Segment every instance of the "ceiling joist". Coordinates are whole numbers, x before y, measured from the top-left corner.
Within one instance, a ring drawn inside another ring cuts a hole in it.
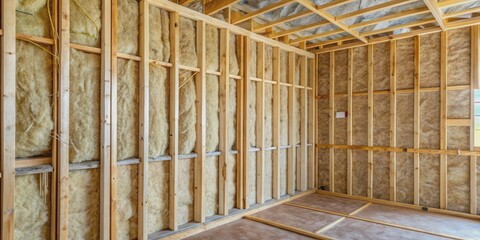
[[[414,27],[421,26],[432,23],[436,22],[436,19],[432,18],[430,19],[425,19],[413,22],[406,23],[389,27],[371,31],[367,32],[361,33],[362,36],[370,36],[385,33],[392,32],[392,31],[401,29]]]
[[[348,26],[352,29],[354,29],[373,25],[377,24],[381,22],[390,21],[405,18],[412,16],[428,13],[430,12],[428,8],[426,7],[422,7],[420,8],[414,9],[403,12],[393,13],[395,14],[388,15],[368,21],[364,21]]]
[[[345,24],[336,20],[335,17],[330,14],[324,10],[322,9],[318,9],[318,7],[313,3],[309,0],[296,0],[296,2],[300,3],[300,4],[309,9],[313,12],[317,14],[321,17],[325,19],[338,27],[344,31],[348,33],[365,43],[369,42],[368,41],[365,37],[361,36],[360,36],[359,32],[353,29],[351,29]]]
[[[301,26],[287,30],[286,30],[279,32],[272,33],[268,36],[271,38],[276,38],[292,34],[303,31],[313,29],[330,24],[331,23],[325,20],[324,21],[316,22],[307,25]]]
[[[271,28],[280,24],[298,19],[314,14],[314,13],[308,10],[303,12],[292,15],[270,22],[265,23],[263,24],[259,24],[252,27],[253,31],[260,31],[264,30],[268,28]]]
[[[239,0],[216,0],[208,3],[207,3],[204,8],[206,10],[204,11],[206,15],[211,15],[218,12],[239,2]]]
[[[255,11],[242,15],[233,16],[232,19],[231,23],[234,24],[238,24],[251,19],[260,15],[274,10],[280,8],[284,6],[292,3],[292,0],[282,0],[282,1],[272,4],[264,8],[259,9]]]
[[[344,14],[336,17],[335,19],[338,21],[344,20],[355,17],[363,15],[370,13],[379,11],[399,6],[405,5],[411,3],[419,1],[417,0],[393,0],[395,1],[391,1],[384,3],[361,9],[360,10]]]
[[[440,27],[445,31],[446,29],[446,23],[443,17],[443,13],[438,6],[437,0],[422,0],[429,9],[432,15],[433,15],[437,22]]]

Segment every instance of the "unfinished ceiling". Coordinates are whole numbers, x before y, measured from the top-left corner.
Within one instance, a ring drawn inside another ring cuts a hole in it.
[[[408,33],[415,35],[456,28],[480,23],[480,1],[476,0],[408,0],[267,0],[205,0],[201,3],[197,0],[184,0],[178,2],[210,15],[223,11],[231,23],[265,35],[274,39],[317,52],[319,48],[333,47],[344,44],[357,44],[374,42],[373,39]]]

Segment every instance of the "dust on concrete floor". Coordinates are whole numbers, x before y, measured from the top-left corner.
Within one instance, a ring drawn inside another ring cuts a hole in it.
[[[317,194],[311,194],[254,214],[251,216],[269,222],[291,227],[307,232],[316,234],[327,239],[448,239],[480,239],[480,221],[476,220],[429,212],[344,198]],[[187,238],[188,240],[212,239],[312,239],[309,237],[274,226],[247,219],[241,219],[230,223]]]

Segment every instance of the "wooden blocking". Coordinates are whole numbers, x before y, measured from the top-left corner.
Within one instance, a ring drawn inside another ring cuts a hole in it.
[[[206,25],[204,21],[197,21],[196,33],[197,53],[197,59],[200,72],[195,75],[196,97],[197,95],[196,106],[197,113],[196,126],[196,140],[195,151],[198,155],[195,159],[195,174],[194,187],[195,191],[194,212],[194,221],[201,223],[205,221],[205,172],[204,163],[206,160],[206,129],[207,125],[206,118],[206,46]]]
[[[296,151],[295,144],[296,146],[295,132],[294,128],[295,128],[296,117],[294,113],[295,109],[295,104],[296,100],[294,84],[295,84],[295,54],[292,52],[288,52],[288,81],[290,85],[288,91],[288,113],[289,111],[288,122],[289,126],[288,127],[288,136],[290,148],[288,149],[287,164],[287,193],[291,195],[295,193],[295,174],[294,167],[296,155]]]
[[[257,145],[260,149],[257,153],[256,176],[257,174],[256,191],[256,200],[258,204],[263,204],[265,200],[264,197],[264,187],[265,183],[264,172],[264,156],[265,152],[264,127],[265,105],[264,101],[265,91],[265,83],[264,79],[265,65],[265,44],[262,42],[257,42],[257,78],[261,79],[261,81],[257,83],[256,92],[256,133]]]
[[[1,150],[0,148],[1,156],[0,165],[2,174],[1,179],[1,195],[0,199],[1,221],[1,239],[14,240],[14,202],[15,180],[15,139],[16,111],[16,70],[16,45],[15,34],[16,30],[15,21],[15,1],[2,1],[1,6],[1,29],[3,29],[3,34],[1,38],[1,49],[2,53],[0,61],[1,65],[0,78],[1,89],[3,98],[0,102],[1,106]],[[63,72],[61,85],[62,89],[66,90],[65,83],[68,88],[69,77],[68,79],[68,57],[62,60]],[[61,172],[68,175],[68,140],[66,144],[61,144],[62,152],[67,158],[62,160],[67,164],[67,172]],[[68,91],[65,91],[66,96],[61,99],[67,101],[62,104],[63,108],[61,112],[68,118]],[[68,186],[64,178],[61,189],[66,197]],[[68,198],[60,203],[68,203]],[[60,126],[68,128],[63,122]],[[60,212],[65,215],[67,210]],[[64,217],[60,220],[66,220],[66,214]],[[62,139],[67,136],[61,135]],[[66,228],[65,233],[61,236],[66,236]],[[66,227],[66,221],[64,226]]]
[[[170,177],[169,188],[169,228],[174,231],[178,230],[178,224],[176,220],[178,204],[177,200],[178,182],[178,149],[179,141],[178,137],[179,133],[179,85],[180,87],[179,78],[179,58],[180,54],[179,45],[179,16],[178,12],[170,12],[170,42],[171,60],[172,66],[170,69],[170,106],[169,119],[170,123],[169,130],[169,153],[171,157],[170,164],[169,179]]]
[[[280,150],[280,115],[280,66],[280,50],[277,46],[273,50],[273,81],[277,82],[273,87],[273,146],[278,148],[273,152],[273,160],[272,158],[273,165],[272,169],[273,173],[273,199],[279,199],[281,194],[280,193]]]
[[[139,73],[140,77],[139,112],[139,156],[140,160],[138,182],[139,189],[138,194],[138,227],[139,231],[138,233],[139,239],[146,238],[148,237],[148,226],[147,222],[148,216],[147,207],[148,191],[147,193],[148,185],[148,157],[149,109],[149,38],[149,5],[147,0],[142,0],[140,4],[140,56],[142,59],[140,63],[140,68]]]
[[[228,138],[228,122],[231,120],[228,118],[229,94],[229,83],[230,79],[229,74],[229,44],[230,34],[227,29],[220,29],[220,70],[221,74],[219,83],[220,93],[219,101],[220,103],[220,132],[219,149],[221,153],[219,160],[219,215],[228,215],[227,203],[227,185],[226,183],[227,175],[226,167],[229,149]]]

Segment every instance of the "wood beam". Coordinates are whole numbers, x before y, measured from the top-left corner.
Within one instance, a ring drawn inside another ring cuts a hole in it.
[[[353,49],[348,49],[348,73],[347,94],[348,96],[347,99],[348,108],[347,113],[348,113],[347,118],[347,145],[353,145],[353,63],[354,53]],[[347,194],[350,195],[353,193],[353,150],[347,150]]]
[[[447,13],[443,15],[443,18],[446,19],[460,16],[469,14],[476,13],[480,12],[480,7],[475,7],[473,8],[469,8],[464,10],[453,12]]]
[[[139,85],[139,158],[140,162],[138,172],[139,170],[138,183],[139,188],[138,195],[138,219],[139,239],[144,239],[148,237],[148,211],[147,207],[148,195],[148,162],[149,118],[149,53],[150,49],[149,44],[149,31],[150,27],[149,20],[149,5],[147,0],[142,0],[139,5],[140,13],[140,44],[139,46],[141,59],[139,69],[140,80]],[[171,31],[172,34],[175,31]]]
[[[170,86],[170,90],[169,135],[169,153],[171,157],[169,175],[169,228],[174,231],[178,230],[177,214],[178,204],[178,168],[179,128],[179,66],[180,51],[179,44],[179,12],[170,12],[170,40],[171,48],[170,46],[172,66],[170,69],[170,78],[169,82]]]
[[[447,28],[448,30],[460,28],[472,26],[480,24],[480,17],[474,17],[472,18],[453,21],[447,23]]]
[[[420,76],[420,69],[421,65],[420,60],[420,46],[421,42],[420,37],[414,37],[414,148],[420,148],[420,122],[421,118],[420,105],[420,85],[421,81]],[[420,205],[420,155],[416,152],[414,155],[414,205]]]
[[[229,136],[228,125],[230,121],[229,116],[229,83],[230,79],[229,74],[229,52],[230,34],[227,29],[220,29],[220,70],[221,74],[219,82],[219,108],[220,112],[219,117],[220,123],[219,127],[220,131],[219,144],[219,149],[221,153],[219,157],[218,171],[219,177],[219,215],[228,215],[227,198],[228,193],[227,184],[227,166],[229,146]]]
[[[341,29],[355,37],[366,44],[369,41],[364,37],[360,36],[359,32],[355,30],[351,29],[345,24],[339,21],[332,15],[323,9],[319,9],[316,5],[309,0],[294,0],[313,12],[335,25]]]
[[[417,27],[415,26],[420,26],[436,22],[436,20],[432,18],[428,19],[424,19],[417,21],[406,23],[389,27],[361,33],[362,36],[368,36],[391,32],[395,30],[406,28]]]
[[[421,7],[414,9],[410,10],[396,13],[377,18],[368,21],[364,21],[354,24],[350,25],[349,27],[353,29],[369,26],[382,22],[390,21],[400,19],[406,18],[412,16],[428,13],[431,11],[426,7]]]
[[[239,2],[239,0],[216,0],[210,2],[204,6],[204,13],[207,15],[211,15],[218,12]]]
[[[317,34],[312,35],[298,38],[290,40],[290,44],[295,44],[303,42],[307,42],[307,41],[315,39],[329,36],[337,34],[343,33],[344,31],[340,29],[336,29],[330,31],[324,32]]]
[[[244,96],[245,87],[243,83],[245,81],[244,74],[244,61],[245,55],[243,50],[244,46],[244,40],[243,36],[237,35],[236,38],[236,52],[239,66],[239,70],[240,80],[237,84],[237,92],[236,125],[236,139],[235,144],[238,152],[236,158],[236,184],[237,188],[236,199],[236,208],[244,209],[244,205],[243,201],[244,195],[244,185],[243,176],[245,171],[244,166],[245,155],[243,150],[245,149],[244,138],[244,133],[247,132],[244,127],[244,111],[246,104],[247,106]]]
[[[292,52],[288,52],[288,81],[291,85],[288,89],[288,138],[290,146],[295,146],[296,142],[295,135],[296,135],[295,128],[296,117],[295,112],[295,108],[296,98],[295,89],[293,86],[295,83],[295,54]],[[288,149],[287,164],[287,193],[291,195],[295,193],[295,176],[294,167],[296,155],[296,147],[292,147]]]
[[[478,57],[479,51],[478,47],[479,41],[479,26],[472,26],[471,29],[471,40],[472,52],[471,56],[472,60],[471,63],[472,65],[471,84],[470,104],[471,102],[470,111],[470,151],[475,151],[475,103],[474,105],[475,97],[475,89],[478,89]],[[477,182],[477,157],[471,156],[470,159],[470,213],[474,215],[477,214],[477,203],[478,199],[477,193],[478,189]]]
[[[311,24],[306,25],[297,27],[279,32],[275,32],[268,35],[268,36],[272,38],[276,38],[292,34],[299,32],[316,28],[330,24],[330,22],[326,21],[321,21],[319,22],[315,22]]]
[[[429,9],[431,13],[434,17],[436,20],[436,21],[442,29],[444,32],[446,29],[446,23],[443,17],[443,13],[438,6],[438,4],[437,0],[422,0]]]
[[[443,1],[439,1],[438,3],[438,7],[441,8],[445,8],[454,6],[468,3],[478,1],[476,0],[447,0]]]
[[[396,58],[397,54],[397,41],[393,39],[390,43],[390,147],[397,147],[397,103],[397,66]],[[391,152],[390,155],[390,201],[397,201],[397,183],[397,162],[396,164],[397,157],[395,152]]]
[[[265,111],[265,102],[264,98],[265,94],[265,82],[264,78],[265,66],[265,45],[262,41],[257,43],[257,77],[262,80],[256,84],[256,122],[255,133],[257,145],[261,150],[257,152],[256,165],[256,200],[258,204],[263,204],[265,201],[264,191],[265,181],[265,161],[264,163],[265,148],[264,129],[265,125],[264,121]]]
[[[236,15],[232,16],[232,20],[231,23],[234,24],[238,24],[246,21],[265,13],[269,12],[287,5],[292,3],[292,0],[281,0],[281,1],[271,4],[263,8],[261,8],[255,11],[248,13],[244,15]]]
[[[307,173],[308,165],[307,159],[308,157],[307,147],[308,141],[307,135],[308,121],[308,113],[307,104],[308,100],[307,87],[307,58],[303,56],[300,59],[300,85],[304,87],[304,88],[300,90],[300,115],[301,113],[300,121],[301,119],[300,128],[300,172],[300,191],[306,191],[308,187],[308,171]]]
[[[280,24],[298,19],[314,14],[314,13],[308,10],[292,15],[284,17],[274,21],[269,22],[262,24],[255,25],[252,29],[252,31],[256,32],[264,30],[268,28],[271,28]]]
[[[417,2],[417,0],[393,0],[384,3],[361,9],[357,11],[347,13],[336,17],[336,21],[340,21],[359,16],[374,12],[380,11],[382,10],[391,8],[404,5],[415,2]]]
[[[195,78],[196,96],[197,97],[196,106],[197,113],[196,120],[196,138],[195,151],[197,154],[195,161],[195,191],[194,221],[202,223],[205,222],[205,173],[206,149],[206,130],[207,126],[206,117],[206,52],[206,24],[202,21],[197,21],[196,34],[197,53],[198,65],[200,72],[196,74]]]
[[[110,162],[111,160],[110,153],[111,147],[110,142],[111,138],[110,129],[111,119],[110,110],[111,94],[110,90],[111,82],[111,67],[112,19],[112,0],[106,0],[102,2],[102,9],[101,48],[102,49],[101,56],[101,134],[100,139],[101,143],[100,168],[101,172],[100,193],[101,191],[100,202],[100,239],[107,240],[111,238],[111,228],[110,221],[111,215],[110,200],[111,190],[110,186],[111,180],[111,166]]]
[[[0,61],[1,65],[0,77],[2,94],[3,98],[0,102],[1,108],[0,124],[1,128],[1,147],[0,151],[1,155],[0,165],[1,169],[1,195],[0,199],[1,221],[1,239],[10,240],[14,239],[14,214],[15,176],[15,132],[16,118],[15,114],[16,108],[16,43],[15,34],[16,30],[15,13],[15,1],[11,0],[1,1],[1,29],[3,29],[4,35],[3,34],[0,41],[1,47],[1,57]]]

